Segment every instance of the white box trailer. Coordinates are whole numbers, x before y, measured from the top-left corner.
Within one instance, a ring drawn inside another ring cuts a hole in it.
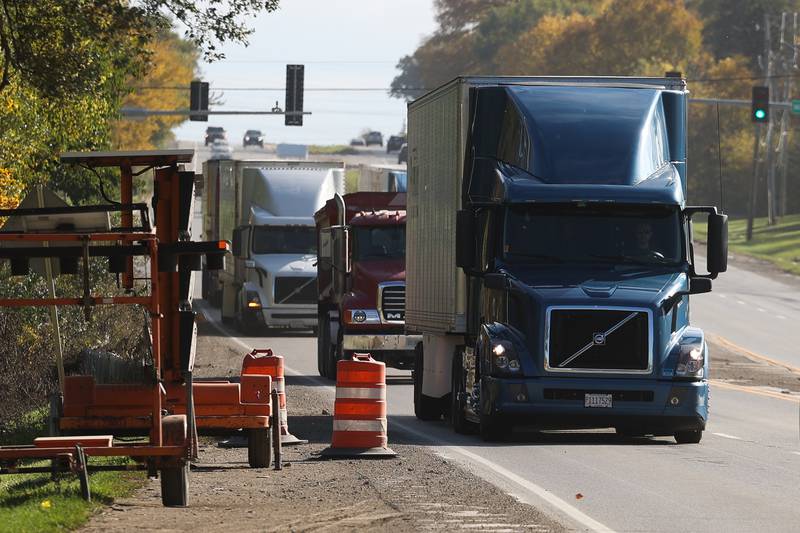
[[[360,165],[360,172],[357,190],[360,192],[406,192],[407,188],[407,168],[405,164],[396,165],[390,164],[383,165],[365,164]]]
[[[316,241],[313,214],[337,193],[342,194],[344,190],[344,162],[333,162],[246,160],[221,160],[204,162],[203,234],[214,240],[231,240],[234,244],[234,260],[228,262],[224,271],[207,273],[203,286],[204,297],[221,308],[223,319],[233,321],[246,330],[262,325],[298,329],[316,328]]]

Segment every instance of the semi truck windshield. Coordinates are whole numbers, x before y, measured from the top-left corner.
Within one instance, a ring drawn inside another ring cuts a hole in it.
[[[677,209],[627,208],[612,207],[528,208],[516,207],[508,209],[505,224],[504,257],[511,262],[542,263],[589,263],[679,265],[684,258],[681,218]]]
[[[254,228],[253,241],[253,254],[316,254],[316,234],[315,227],[301,226],[258,226]]]
[[[405,259],[405,226],[364,227],[356,226],[353,230],[352,256],[355,261],[386,259]]]

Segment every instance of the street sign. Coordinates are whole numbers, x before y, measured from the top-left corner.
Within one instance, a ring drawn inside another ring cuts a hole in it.
[[[791,110],[792,114],[800,114],[800,99],[795,99],[791,101]]]

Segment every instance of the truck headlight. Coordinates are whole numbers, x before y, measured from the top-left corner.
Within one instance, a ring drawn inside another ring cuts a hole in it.
[[[491,353],[492,365],[495,370],[501,373],[515,374],[519,372],[521,368],[520,362],[517,354],[511,342],[506,340],[495,340],[491,342]]]
[[[358,323],[362,323],[366,321],[367,316],[365,312],[362,310],[357,310],[353,312],[353,321]]]
[[[680,345],[680,351],[675,370],[675,376],[678,377],[700,379],[704,377],[704,368],[706,347],[704,342],[702,343],[692,342]]]
[[[258,310],[262,308],[262,305],[260,301],[260,298],[257,292],[248,291],[246,294],[247,308],[253,310]]]

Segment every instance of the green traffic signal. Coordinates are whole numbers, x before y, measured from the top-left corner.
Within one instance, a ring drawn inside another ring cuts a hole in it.
[[[751,115],[751,120],[755,123],[760,123],[769,122],[769,112],[770,98],[769,87],[765,86],[756,86],[752,88]]]

